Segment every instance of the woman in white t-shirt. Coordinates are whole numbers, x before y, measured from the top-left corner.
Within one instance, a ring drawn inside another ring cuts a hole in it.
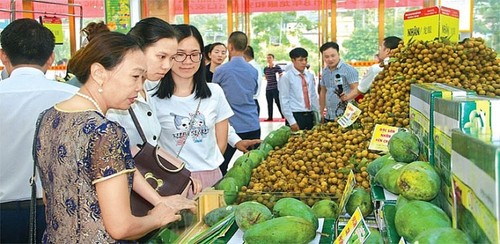
[[[233,113],[221,88],[216,84],[206,83],[205,78],[205,70],[202,53],[204,45],[201,34],[194,26],[182,24],[174,26],[180,34],[179,43],[172,67],[160,83],[158,90],[153,95],[151,101],[156,107],[156,113],[162,128],[159,142],[161,147],[176,155],[185,162],[187,167],[192,173],[192,177],[201,181],[203,188],[212,186],[223,177],[218,165],[224,161],[223,154],[226,148],[228,135],[228,119]]]

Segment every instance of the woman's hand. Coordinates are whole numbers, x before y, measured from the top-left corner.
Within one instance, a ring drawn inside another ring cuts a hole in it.
[[[258,139],[247,139],[245,140],[241,140],[236,143],[235,146],[237,149],[244,153],[248,152],[248,149],[255,146],[256,145],[262,142],[262,140]]]
[[[202,184],[200,180],[198,179],[194,179],[196,178],[191,177],[191,182],[193,191],[193,195],[195,195],[201,192],[202,190]],[[190,187],[189,184],[188,187]]]
[[[160,202],[152,209],[148,212],[148,215],[159,218],[158,219],[158,221],[160,226],[158,227],[162,227],[170,223],[177,221],[181,219],[181,215],[179,214],[179,210],[168,205],[164,202]]]
[[[177,212],[183,209],[188,209],[194,213],[196,213],[197,208],[197,204],[196,201],[188,199],[182,196],[177,194],[178,195],[165,196],[160,198],[160,202],[156,205],[163,203],[172,208]]]

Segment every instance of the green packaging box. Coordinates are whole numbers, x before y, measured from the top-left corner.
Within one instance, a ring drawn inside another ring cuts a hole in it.
[[[488,135],[483,135],[477,134],[473,135],[466,133],[459,129],[452,130],[452,147],[451,160],[452,182],[454,209],[452,218],[454,227],[461,229],[470,236],[474,243],[499,243],[500,239],[500,223],[499,219],[500,213],[500,182],[499,178],[500,164],[500,141]]]
[[[381,223],[381,219],[377,217],[382,214],[381,213],[382,209],[385,204],[391,204],[395,205],[397,200],[398,195],[392,193],[388,191],[381,186],[371,183],[370,189],[371,187],[371,189],[370,193],[372,197],[372,201],[374,206],[374,210],[375,216],[377,220],[377,223]]]
[[[452,135],[452,130],[456,128],[468,133],[490,137],[500,137],[500,133],[493,125],[500,125],[500,99],[483,97],[474,95],[470,95],[467,97],[455,97],[450,99],[436,98],[434,108],[434,126],[433,130],[434,146],[433,155],[435,168],[440,175],[443,183],[441,191],[437,198],[440,206],[451,216],[452,210],[451,169]]]
[[[400,243],[400,241],[401,237],[399,235],[396,230],[395,224],[395,220],[396,208],[395,204],[387,204],[383,206],[382,211],[382,216],[385,227],[384,231],[381,231],[382,234],[386,241],[386,243],[393,244]]]
[[[433,150],[434,145],[433,132],[433,122],[434,100],[437,98],[465,97],[472,94],[476,94],[474,92],[461,89],[438,83],[426,83],[422,84],[412,84],[410,94],[410,130],[419,138],[420,144],[420,156],[421,160],[427,161],[434,165]]]

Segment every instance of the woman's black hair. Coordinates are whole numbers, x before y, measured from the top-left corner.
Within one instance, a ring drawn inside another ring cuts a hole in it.
[[[136,23],[127,34],[136,40],[142,48],[143,50],[149,46],[164,38],[173,39],[178,40],[179,37],[177,31],[170,24],[163,20],[156,17],[148,17],[150,18],[145,18]]]
[[[199,68],[196,72],[193,77],[194,84],[193,89],[191,93],[195,92],[195,98],[207,98],[212,96],[211,92],[207,84],[205,72],[206,72],[206,68],[204,64],[204,57],[202,57]],[[179,42],[184,39],[192,36],[198,41],[199,47],[200,52],[203,52],[204,48],[203,39],[200,33],[197,28],[191,25],[181,24],[172,26],[178,31],[179,35]],[[158,90],[152,95],[163,99],[172,97],[175,89],[175,84],[172,75],[172,70],[170,70],[161,80]]]

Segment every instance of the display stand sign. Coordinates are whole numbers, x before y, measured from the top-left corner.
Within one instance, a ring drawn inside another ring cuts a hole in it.
[[[105,15],[107,26],[113,31],[121,32],[122,33],[126,33],[130,30],[131,26],[130,5],[130,0],[105,0]]]
[[[345,128],[353,124],[358,118],[361,113],[361,110],[351,103],[349,102],[342,116],[338,118],[337,122],[340,123],[338,124],[344,128]]]
[[[371,150],[384,152],[388,152],[388,143],[393,134],[394,134],[400,130],[400,128],[386,125],[378,124],[376,124],[374,129],[370,143],[368,149]]]
[[[352,192],[356,185],[356,183],[353,171],[351,170],[347,178],[347,179],[343,194],[340,200],[338,209],[337,216],[341,216],[341,214]]]
[[[41,18],[42,25],[46,27],[54,34],[55,38],[55,44],[63,44],[64,40],[64,36],[61,18],[57,17],[51,17],[45,16]]]
[[[351,217],[342,231],[337,237],[334,242],[334,244],[355,243],[363,243],[368,238],[371,233],[362,215],[361,211],[358,207]]]
[[[193,244],[212,243],[218,238],[224,236],[231,227],[235,221],[234,213],[230,213],[230,214],[206,230],[202,232],[197,235],[192,239],[188,241],[188,244]]]

